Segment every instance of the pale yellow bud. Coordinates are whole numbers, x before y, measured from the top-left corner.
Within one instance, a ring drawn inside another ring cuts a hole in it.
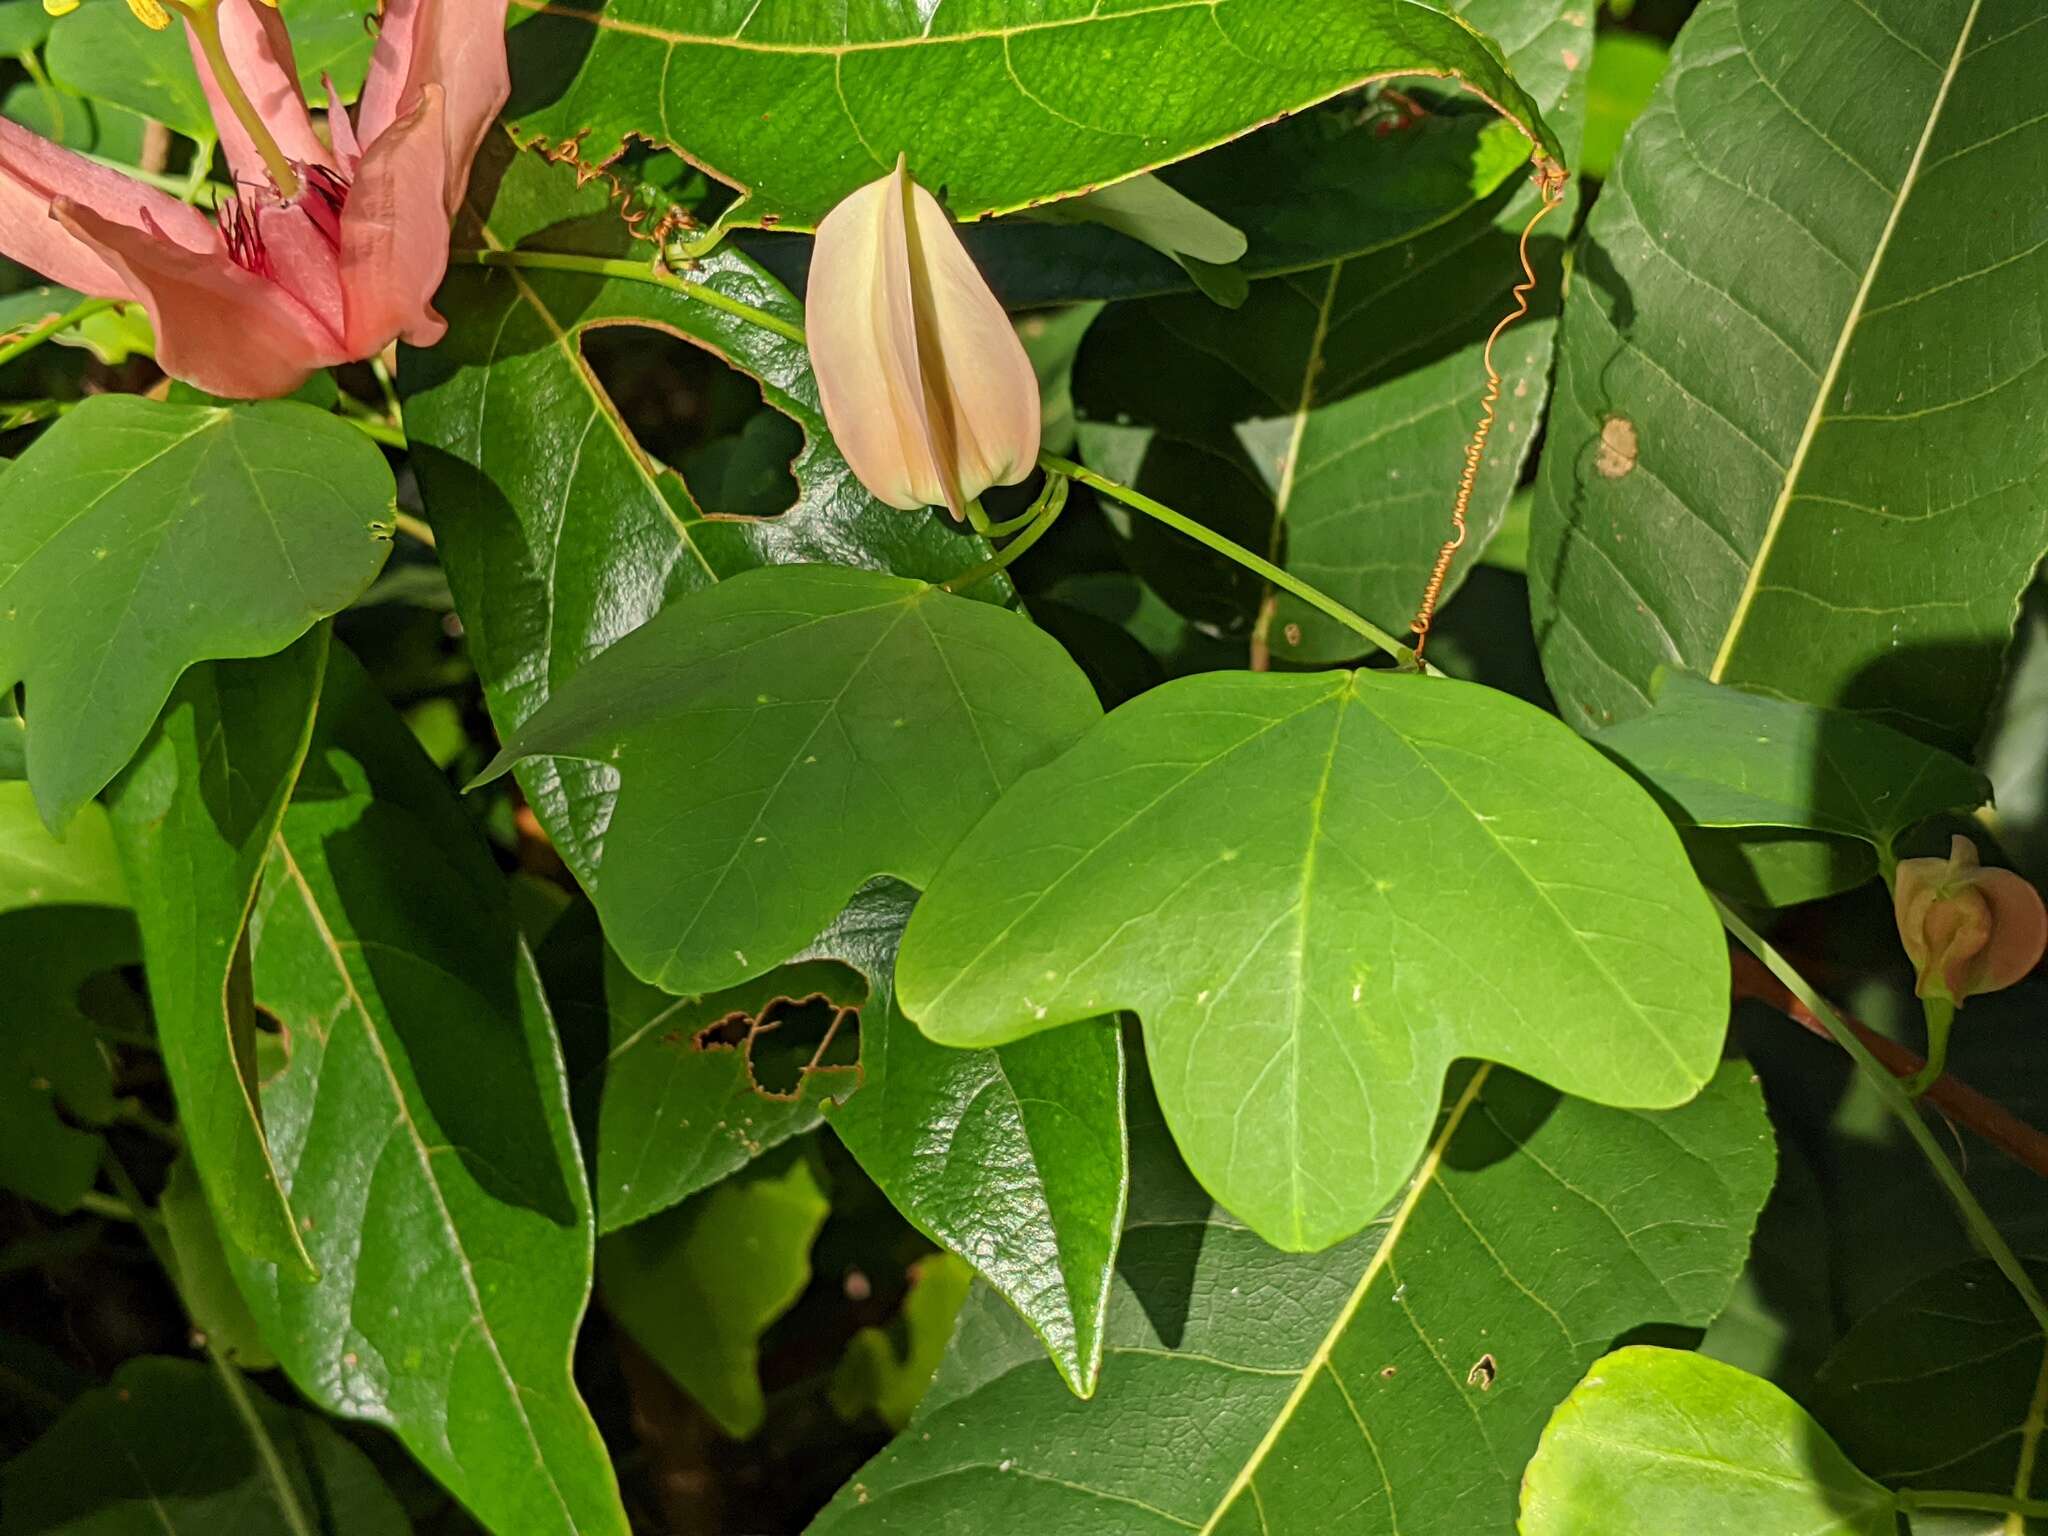
[[[903,510],[944,504],[956,518],[990,486],[1018,483],[1032,472],[1040,443],[1040,401],[1036,377],[1014,330],[935,199],[911,180],[901,157],[894,172],[850,194],[819,225],[807,292],[806,333],[825,414],[836,443],[854,472],[877,499]]]

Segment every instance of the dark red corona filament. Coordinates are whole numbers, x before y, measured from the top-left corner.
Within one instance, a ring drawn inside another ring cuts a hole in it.
[[[338,250],[340,246],[341,217],[350,189],[349,181],[337,172],[320,165],[305,165],[298,168],[303,179],[303,189],[296,205],[312,223],[331,248]]]
[[[259,276],[274,278],[275,274],[260,229],[257,207],[238,197],[232,201],[221,203],[219,210],[220,228],[231,259],[237,265]]]

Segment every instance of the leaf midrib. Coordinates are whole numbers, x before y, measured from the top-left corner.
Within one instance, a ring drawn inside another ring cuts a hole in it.
[[[1826,416],[1842,368],[1852,347],[1869,298],[1907,204],[1911,201],[1929,146],[1942,119],[1949,93],[1964,61],[1984,0],[1973,0],[1959,30],[1955,47],[1928,111],[1927,118],[1842,327],[1832,357],[1815,390],[1812,406],[1784,475],[1763,536],[1709,672],[1709,681],[1722,681],[1741,636],[1802,475],[1806,461]]]
[[[1292,1420],[1320,1371],[1330,1369],[1330,1358],[1338,1341],[1343,1337],[1372,1286],[1390,1266],[1406,1226],[1426,1190],[1436,1182],[1447,1147],[1475,1103],[1492,1070],[1491,1064],[1481,1063],[1476,1069],[1437,1133],[1358,1282],[1301,1371],[1295,1387],[1198,1532],[1198,1536],[1211,1536],[1240,1496],[1251,1487],[1261,1467]]]

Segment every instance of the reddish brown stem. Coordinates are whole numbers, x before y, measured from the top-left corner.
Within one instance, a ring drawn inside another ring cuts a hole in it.
[[[1922,1097],[1955,1123],[1969,1129],[2031,1171],[2048,1179],[2048,1136],[1954,1075],[1945,1073]],[[1830,1039],[1826,1026],[1751,954],[1737,950],[1731,956],[1734,999],[1758,1000],[1780,1011],[1820,1037]],[[1841,1017],[1888,1072],[1901,1079],[1910,1078],[1925,1065],[1923,1058],[1845,1013]]]

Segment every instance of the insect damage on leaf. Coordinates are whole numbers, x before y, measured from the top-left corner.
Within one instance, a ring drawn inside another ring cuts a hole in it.
[[[830,1098],[841,1103],[864,1081],[859,1055],[859,1008],[840,1005],[820,991],[801,997],[774,997],[754,1016],[739,1010],[699,1029],[689,1040],[689,1048],[701,1052],[737,1050],[744,1064],[750,1090],[763,1099],[787,1103],[801,1099],[812,1076],[850,1077],[851,1082]],[[756,1055],[756,1045],[765,1037],[782,1031],[789,1025],[791,1031],[776,1042],[772,1058]],[[805,1057],[802,1048],[815,1032],[816,1043]],[[679,1045],[683,1038],[679,1030],[664,1039]]]

